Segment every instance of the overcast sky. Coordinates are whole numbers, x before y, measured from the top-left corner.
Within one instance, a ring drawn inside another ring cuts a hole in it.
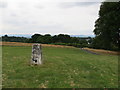
[[[53,35],[56,34],[61,34],[59,33],[74,35],[93,35],[93,33],[95,21],[98,17],[98,14],[101,2],[89,2],[86,0],[86,2],[85,2],[78,0],[55,0],[2,0],[4,1],[0,1],[0,12],[2,12],[0,15],[0,19],[1,17],[2,21],[0,21],[0,26],[1,34],[30,34],[39,33],[44,34],[48,33]]]

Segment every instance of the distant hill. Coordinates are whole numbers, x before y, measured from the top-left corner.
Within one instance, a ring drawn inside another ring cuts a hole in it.
[[[9,36],[22,37],[31,38],[32,34],[6,34]],[[5,35],[0,35],[0,36],[4,36]]]
[[[95,37],[95,35],[69,35],[72,37]]]
[[[31,38],[32,34],[7,34],[8,36],[12,36],[21,37]],[[72,37],[96,37],[93,35],[69,35]],[[4,36],[5,35],[0,35],[0,36]]]

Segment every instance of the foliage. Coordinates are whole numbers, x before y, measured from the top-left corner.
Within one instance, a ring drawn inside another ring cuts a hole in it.
[[[34,34],[33,36],[32,34],[31,42],[33,43],[37,43],[38,42],[37,39],[38,37],[42,37],[42,35],[38,34]]]
[[[49,44],[64,45],[77,47],[81,48],[84,47],[88,47],[89,45],[88,44],[92,42],[91,40],[93,39],[90,37],[86,37],[82,38],[78,37],[70,37],[70,35],[62,34],[52,36],[49,34],[42,35],[40,34],[35,34],[31,36],[31,38],[18,37],[10,36],[12,37],[5,35],[6,36],[2,36],[2,41],[17,42],[21,42],[32,43],[36,43]]]
[[[81,47],[87,47],[88,45],[88,41],[86,40],[91,40],[91,38],[89,37],[85,38],[75,37],[70,37],[70,35],[68,35],[64,34],[66,35],[62,34],[52,36],[49,34],[42,35],[38,34],[34,34],[30,40],[30,43],[32,41],[34,43],[38,42],[37,43],[49,44],[62,45],[73,46],[81,48],[79,47],[83,48]]]
[[[23,37],[19,37],[4,35],[6,36],[2,36],[2,41],[11,42],[27,42],[28,40],[28,38]]]
[[[118,49],[119,46],[118,45],[120,38],[119,36],[120,32],[120,22],[119,24],[120,20],[120,2],[103,2],[100,7],[99,16],[100,17],[96,20],[95,24],[95,27],[94,32],[96,36],[94,40],[96,40],[93,43],[94,48],[101,48],[105,49],[114,50]]]

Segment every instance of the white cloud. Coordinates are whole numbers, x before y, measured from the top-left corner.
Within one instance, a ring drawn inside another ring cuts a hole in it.
[[[0,8],[6,8],[7,7],[7,3],[5,2],[1,2],[0,0]]]
[[[77,0],[71,0],[76,2],[65,2],[66,4],[62,6],[66,6],[72,4],[74,5],[74,7],[66,8],[61,8],[59,5],[65,1],[61,0],[54,0],[56,1],[51,0],[47,1],[49,0],[42,1],[44,0],[5,0],[6,4],[7,2],[7,7],[3,8],[5,9],[0,9],[3,12],[2,17],[3,17],[2,22],[3,26],[2,29],[2,33],[36,33],[34,32],[45,33],[56,34],[60,33],[77,34],[82,34],[86,35],[93,34],[94,24],[95,20],[98,18],[98,14],[100,3],[81,3],[76,3]],[[51,1],[53,2],[50,2]]]

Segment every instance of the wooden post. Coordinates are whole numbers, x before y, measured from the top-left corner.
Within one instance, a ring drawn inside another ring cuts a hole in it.
[[[32,49],[32,58],[31,63],[35,65],[39,65],[42,64],[42,55],[41,44],[33,44]]]

